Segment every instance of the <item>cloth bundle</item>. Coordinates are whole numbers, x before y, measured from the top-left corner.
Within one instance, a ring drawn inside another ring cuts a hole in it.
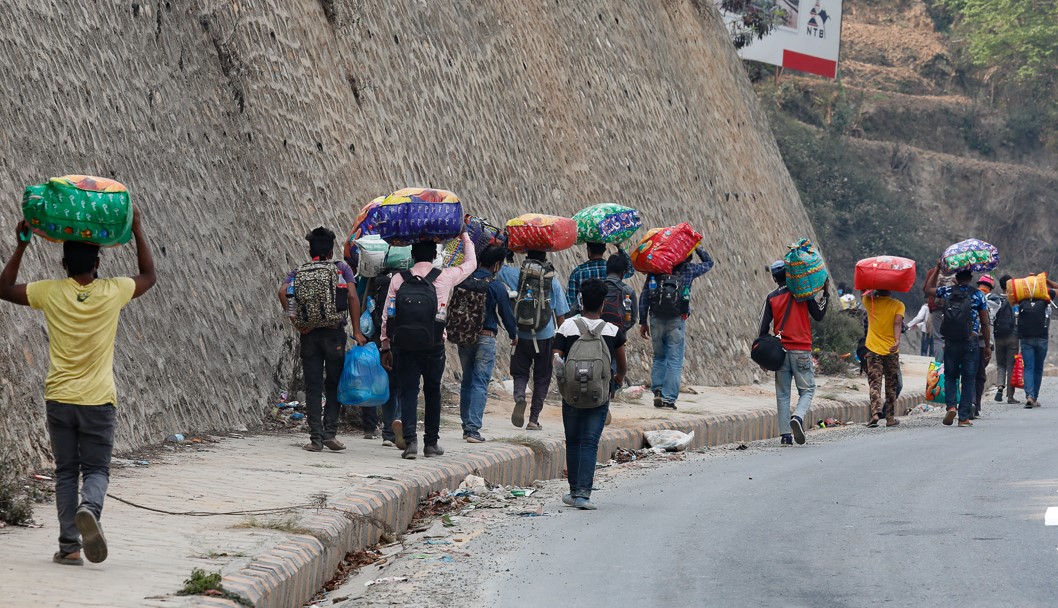
[[[378,228],[374,213],[380,203],[385,200],[385,196],[380,196],[363,206],[358,213],[352,229],[349,234],[344,245],[343,252],[343,258],[349,259],[355,246],[355,241],[361,237],[371,235],[378,235]]]
[[[423,188],[406,188],[397,191],[386,197],[369,216],[375,222],[380,237],[392,245],[403,246],[422,241],[431,241],[437,243],[443,243],[459,235],[464,228],[464,216],[461,203],[456,195],[449,191]]]
[[[410,246],[394,246],[384,241],[377,235],[367,235],[356,240],[355,244],[359,252],[359,264],[356,272],[362,277],[369,278],[377,276],[384,271],[392,270],[396,271],[407,270],[413,265]]]
[[[562,251],[571,247],[575,244],[577,237],[577,224],[573,219],[557,216],[532,213],[527,213],[508,221],[506,225],[508,240],[508,248],[516,252],[522,253],[532,250],[550,252]]]
[[[1018,279],[1014,279],[1008,283],[1008,289],[1007,294],[1011,304],[1016,304],[1023,300],[1035,299],[1047,301],[1051,300],[1047,282],[1047,272],[1036,275]]]
[[[475,254],[480,257],[485,248],[494,244],[504,244],[506,240],[501,229],[491,225],[484,218],[470,217],[466,220],[466,230],[475,247]],[[443,254],[445,267],[458,266],[464,262],[464,245],[462,239],[454,239],[445,244]]]
[[[950,275],[966,270],[974,272],[989,272],[998,266],[1000,259],[998,250],[992,245],[978,239],[970,239],[951,245],[946,248],[942,256],[942,266],[945,273]]]
[[[637,271],[649,274],[671,274],[674,266],[682,262],[692,253],[702,240],[702,235],[693,229],[690,224],[685,222],[675,226],[651,229],[630,254],[633,266]]]
[[[643,225],[638,211],[634,209],[613,203],[602,203],[585,208],[574,215],[572,219],[577,223],[577,241],[583,243],[593,242],[600,243],[620,243],[628,239]]]
[[[63,177],[51,178],[47,183],[28,186],[24,191],[22,207],[23,215],[35,233],[51,241],[79,241],[104,246],[113,246],[127,242],[131,239],[133,210],[128,191],[124,185],[111,179],[81,175],[68,175]]]
[[[803,301],[809,299],[822,290],[828,275],[821,256],[815,249],[810,240],[806,238],[802,238],[796,243],[790,246],[789,251],[784,258],[787,283],[787,287],[797,301]]]
[[[855,268],[854,277],[854,289],[859,290],[886,290],[900,292],[907,292],[911,290],[916,278],[916,262],[907,258],[892,256],[878,256],[858,261]]]

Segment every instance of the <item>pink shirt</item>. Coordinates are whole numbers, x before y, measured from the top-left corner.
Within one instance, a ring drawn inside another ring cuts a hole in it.
[[[476,270],[477,266],[475,247],[468,234],[464,232],[462,236],[465,251],[463,263],[459,266],[443,269],[433,284],[437,293],[438,305],[447,305],[452,289]],[[388,304],[404,281],[401,274],[395,274],[391,281],[385,302],[381,303],[383,310],[381,325],[381,343],[383,351],[389,348],[389,341],[387,332]],[[431,262],[417,262],[410,270],[414,276],[425,277],[434,267]]]

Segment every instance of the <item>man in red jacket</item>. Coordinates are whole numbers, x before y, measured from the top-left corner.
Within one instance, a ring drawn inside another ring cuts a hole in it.
[[[786,360],[780,369],[776,371],[775,381],[779,428],[781,435],[781,445],[805,444],[804,416],[809,408],[815,391],[814,371],[812,357],[812,335],[810,317],[820,322],[824,317],[828,304],[829,278],[818,301],[814,298],[801,302],[796,301],[787,287],[784,261],[776,261],[768,268],[779,288],[769,294],[763,307],[758,335],[767,336],[773,328],[787,351]],[[796,382],[799,398],[794,415],[790,416],[791,382]]]

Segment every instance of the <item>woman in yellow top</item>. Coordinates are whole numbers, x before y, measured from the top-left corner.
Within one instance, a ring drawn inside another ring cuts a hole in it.
[[[883,414],[881,391],[883,382],[885,390],[884,413],[887,427],[899,425],[895,411],[898,387],[900,380],[899,343],[901,337],[905,306],[902,302],[893,298],[887,289],[864,293],[863,306],[867,314],[866,358],[870,397],[871,419],[867,426],[876,428]]]

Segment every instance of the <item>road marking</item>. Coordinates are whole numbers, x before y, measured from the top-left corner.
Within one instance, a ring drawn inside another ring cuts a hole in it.
[[[1045,516],[1045,526],[1058,526],[1058,507],[1051,507],[1046,510]]]

